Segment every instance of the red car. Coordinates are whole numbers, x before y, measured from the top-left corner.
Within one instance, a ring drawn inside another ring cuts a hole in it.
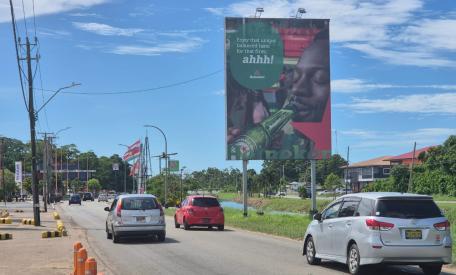
[[[216,197],[210,196],[195,195],[193,196],[188,196],[177,208],[174,218],[176,228],[180,228],[180,225],[183,224],[186,231],[192,226],[202,226],[210,228],[217,227],[219,231],[224,231],[224,216],[223,209],[218,201]]]

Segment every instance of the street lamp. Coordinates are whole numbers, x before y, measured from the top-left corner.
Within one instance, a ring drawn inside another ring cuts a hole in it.
[[[295,18],[300,19],[298,18],[302,18],[303,14],[307,12],[306,11],[304,8],[298,8]]]
[[[183,196],[183,172],[186,167],[187,166],[183,166],[180,170],[181,174],[180,190],[180,202],[182,202]]]
[[[144,127],[149,128],[154,128],[161,132],[162,136],[163,135],[165,143],[165,165],[166,169],[165,174],[165,182],[164,203],[166,209],[167,207],[167,188],[168,172],[169,174],[168,167],[168,156],[167,143],[167,139],[165,134],[159,127],[152,125],[144,125]]]
[[[127,168],[128,162],[126,161],[124,161],[124,191],[126,194],[126,180]],[[117,145],[122,146],[127,148],[128,151],[129,146],[122,144],[119,143],[119,144]]]
[[[55,190],[55,194],[59,193],[58,192],[58,174],[57,170],[58,166],[57,159],[58,158],[57,154],[57,147],[56,145],[55,160],[55,165],[56,175]],[[71,129],[71,127],[66,127],[61,129],[55,133],[55,138],[57,138],[59,133],[60,133],[67,130]],[[68,182],[67,183],[67,189],[68,187]],[[62,168],[62,164],[61,162],[61,166]],[[68,179],[66,180],[68,181]],[[63,152],[62,153],[63,155]],[[68,170],[68,167],[67,168]]]
[[[260,7],[258,8],[256,8],[255,14],[255,18],[258,18],[256,17],[260,18],[262,13],[264,12],[264,9]]]

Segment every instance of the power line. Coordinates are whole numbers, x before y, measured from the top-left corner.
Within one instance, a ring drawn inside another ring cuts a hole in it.
[[[223,71],[223,69],[221,69],[216,71],[203,75],[187,80],[173,83],[165,85],[149,88],[143,89],[134,90],[126,91],[118,91],[96,92],[61,92],[64,93],[68,94],[87,95],[108,95],[129,94],[142,93],[154,91],[173,87],[179,86],[193,82],[210,77]],[[49,92],[56,92],[53,90],[43,89],[37,89]]]
[[[25,26],[26,35],[28,38],[28,31],[26,17],[24,2],[23,0],[22,0],[22,4],[23,18]]]

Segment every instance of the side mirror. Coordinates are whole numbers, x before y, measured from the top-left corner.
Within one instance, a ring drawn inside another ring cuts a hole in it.
[[[180,203],[176,205],[176,208],[181,208],[181,206],[182,208],[181,203]]]
[[[320,213],[316,213],[313,217],[313,219],[318,221],[321,222],[322,216],[322,214]]]
[[[110,211],[110,208],[109,207],[105,207],[104,210],[108,212]]]

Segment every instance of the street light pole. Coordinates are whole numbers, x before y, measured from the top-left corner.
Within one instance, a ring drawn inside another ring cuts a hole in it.
[[[127,168],[128,162],[126,161],[124,161],[124,191],[126,194],[126,182]],[[122,144],[118,144],[119,146],[123,146],[127,148],[128,151],[129,146]]]
[[[165,188],[164,193],[165,200],[164,204],[166,209],[167,207],[167,185],[169,169],[168,168],[168,156],[167,143],[167,139],[165,133],[158,127],[151,125],[144,125],[144,127],[154,128],[161,132],[162,136],[163,135],[165,143],[165,161],[166,161],[165,165],[166,169],[165,174]]]
[[[184,166],[183,166],[180,171],[181,171],[180,187],[180,202],[182,202],[183,196],[183,172],[186,167]]]

